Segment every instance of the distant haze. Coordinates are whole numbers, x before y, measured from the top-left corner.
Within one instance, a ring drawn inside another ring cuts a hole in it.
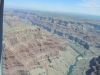
[[[39,10],[45,11],[56,12],[60,12],[63,13],[61,12],[67,13],[65,12],[77,13],[84,14],[93,15],[100,16],[100,0],[5,0],[5,6],[3,7],[8,8],[13,8],[24,9]]]

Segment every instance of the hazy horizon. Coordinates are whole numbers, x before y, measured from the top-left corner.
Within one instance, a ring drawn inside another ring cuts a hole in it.
[[[77,13],[82,14],[93,15],[100,16],[100,1],[98,0],[27,0],[29,1],[23,0],[5,0],[4,8],[8,8],[23,9],[35,10],[46,11],[51,12],[66,13],[72,13],[79,14]]]

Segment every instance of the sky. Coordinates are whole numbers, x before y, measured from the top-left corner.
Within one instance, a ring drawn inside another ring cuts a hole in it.
[[[78,13],[82,14],[95,15],[100,16],[100,0],[4,0],[4,7],[6,8],[10,8],[23,9],[36,10],[45,11],[56,12],[67,13],[71,13],[69,12],[74,13]]]

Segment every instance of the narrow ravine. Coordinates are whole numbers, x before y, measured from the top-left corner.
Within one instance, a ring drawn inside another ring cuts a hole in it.
[[[72,72],[75,65],[76,67],[77,62],[79,61],[78,58],[82,56],[80,55],[79,54],[76,58],[76,60],[74,64],[72,65],[70,65],[69,70],[67,74],[68,75],[72,75]]]
[[[78,50],[74,48],[74,47],[70,45],[71,49],[72,47],[73,49],[78,55],[79,56],[76,56],[74,64],[70,65],[68,73],[65,75],[74,75],[72,74],[74,66],[76,66],[78,61],[80,61],[77,59],[84,56],[79,52],[78,51]]]

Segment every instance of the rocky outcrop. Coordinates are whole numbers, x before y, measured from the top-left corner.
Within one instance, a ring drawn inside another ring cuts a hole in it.
[[[89,69],[86,71],[86,75],[100,75],[100,56],[97,57],[90,60]]]

